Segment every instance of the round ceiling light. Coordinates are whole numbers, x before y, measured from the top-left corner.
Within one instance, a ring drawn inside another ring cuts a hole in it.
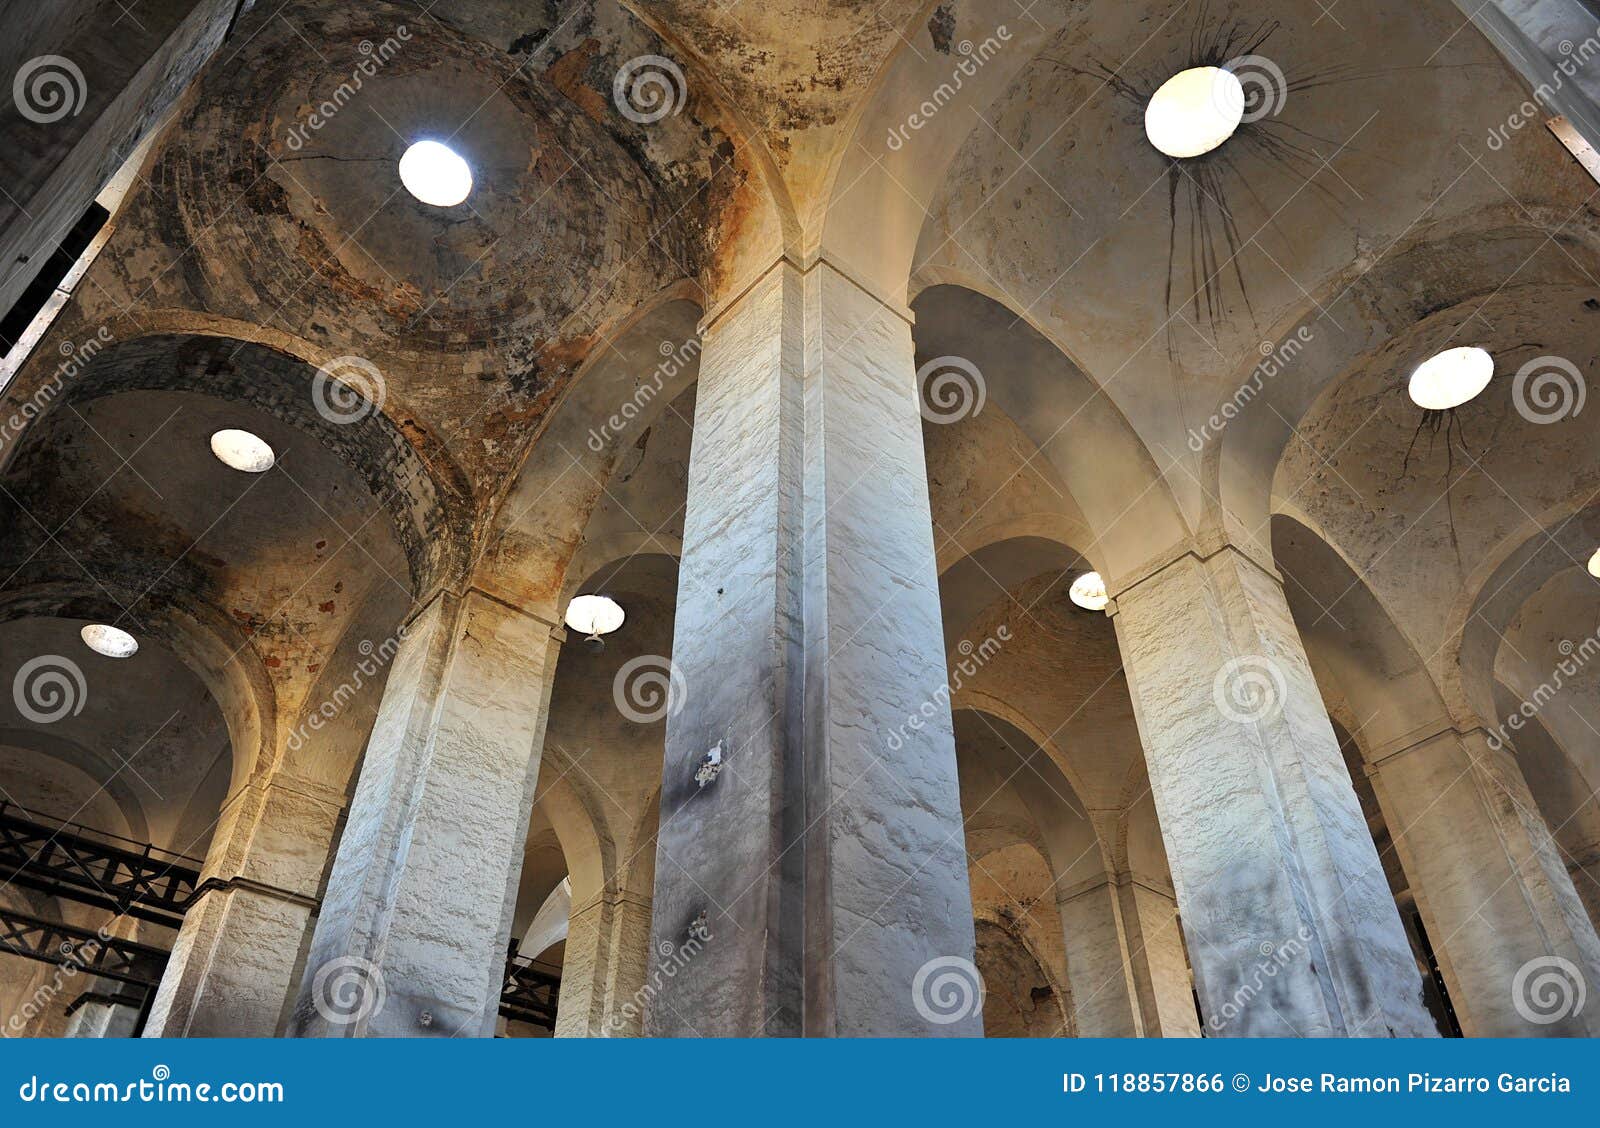
[[[398,168],[402,183],[418,199],[427,204],[442,207],[452,207],[464,201],[472,189],[473,183],[471,171],[465,160],[449,147],[436,141],[424,140],[412,144],[401,157]]]
[[[89,648],[104,656],[114,658],[128,658],[137,652],[139,643],[131,634],[116,627],[105,624],[90,624],[81,628],[80,637]]]
[[[1421,363],[1411,375],[1411,402],[1430,411],[1446,411],[1461,406],[1488,386],[1494,377],[1494,357],[1477,347],[1468,346],[1457,349],[1446,349]]]
[[[1162,154],[1179,159],[1200,156],[1218,147],[1230,138],[1242,122],[1245,110],[1245,92],[1239,79],[1232,72],[1220,67],[1204,66],[1184,70],[1172,76],[1151,97],[1144,112],[1147,138]]]
[[[1079,576],[1072,584],[1069,590],[1069,597],[1075,605],[1091,611],[1103,611],[1109,602],[1103,579],[1098,572],[1090,571]]]
[[[1494,360],[1488,352],[1479,347],[1454,347],[1439,353],[1425,361],[1413,372],[1409,382],[1409,395],[1417,405],[1428,410],[1446,410],[1462,405],[1477,396],[1488,384],[1494,375]]]
[[[1600,580],[1600,549],[1597,549],[1588,561],[1587,568],[1590,575]]]
[[[210,442],[211,450],[217,458],[232,469],[250,473],[261,473],[271,468],[275,462],[275,455],[271,447],[263,440],[251,432],[237,429],[224,429],[213,433]]]
[[[621,627],[625,618],[625,613],[618,603],[608,596],[596,594],[576,596],[569,604],[564,618],[567,626],[593,640],[598,640],[601,635],[612,633]]]

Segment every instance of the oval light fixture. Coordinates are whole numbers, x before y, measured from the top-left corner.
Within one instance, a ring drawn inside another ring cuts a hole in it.
[[[451,207],[463,203],[474,185],[471,171],[465,160],[449,147],[437,141],[424,140],[413,143],[400,158],[398,169],[403,185],[418,199],[427,204],[442,207]]]
[[[1600,549],[1597,549],[1588,561],[1587,570],[1591,576],[1600,579]]]
[[[211,437],[210,444],[213,454],[226,465],[233,469],[249,473],[261,473],[271,468],[275,462],[275,455],[271,447],[263,440],[251,432],[238,429],[224,429],[216,432]]]
[[[1172,76],[1151,97],[1145,110],[1145,130],[1150,143],[1166,156],[1179,159],[1192,158],[1214,150],[1232,136],[1243,120],[1246,98],[1241,81],[1230,71],[1216,66],[1203,66],[1183,70]]]
[[[1069,598],[1078,606],[1091,611],[1103,611],[1109,602],[1103,579],[1098,572],[1092,571],[1083,574],[1073,581],[1069,589]]]
[[[131,634],[116,627],[106,624],[89,624],[81,628],[80,637],[89,648],[104,656],[114,658],[128,658],[137,652],[139,645],[137,641]]]
[[[1494,375],[1494,362],[1492,356],[1482,348],[1467,346],[1447,349],[1424,361],[1412,374],[1409,381],[1409,394],[1414,403],[1427,410],[1446,410],[1465,404],[1483,391]]]
[[[592,649],[599,649],[604,646],[600,636],[614,632],[622,626],[626,615],[619,604],[609,596],[598,594],[578,595],[570,602],[565,615],[565,622],[568,627],[586,636],[586,642],[593,644]]]

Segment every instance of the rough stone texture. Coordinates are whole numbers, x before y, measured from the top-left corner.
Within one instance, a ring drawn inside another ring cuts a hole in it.
[[[1012,930],[997,922],[981,919],[976,923],[976,961],[983,975],[985,992],[982,1012],[985,1038],[1022,1037],[1061,1037],[1067,1026],[1068,1019],[1047,974],[1021,938]]]
[[[627,894],[603,897],[572,912],[562,967],[562,978],[555,1036],[637,1036],[642,1033],[644,1009],[640,992],[645,988],[654,954],[650,947],[651,902]]]
[[[1154,889],[1134,879],[1122,879],[1117,888],[1119,907],[1129,951],[1144,1037],[1194,1037],[1199,1035],[1187,957],[1184,950],[1175,900],[1170,892]]]
[[[10,189],[0,201],[0,311],[9,309],[49,255],[144,136],[163,119],[218,46],[237,5],[237,0],[146,0],[136,18],[118,4],[102,0],[37,5],[35,12],[6,11],[8,44],[0,53],[0,72],[10,81],[30,57],[55,54],[71,59],[85,77],[83,96],[77,112],[42,124],[23,119],[13,98],[0,102],[0,122],[8,142],[0,156],[0,178]],[[15,26],[19,16],[32,22],[27,28]]]
[[[266,1037],[279,1033],[297,984],[296,975],[343,804],[343,795],[276,774],[250,783],[232,796],[224,806],[202,876],[203,893],[186,914],[146,1024],[146,1036]]]
[[[1463,1032],[1471,1036],[1596,1035],[1600,1022],[1588,1008],[1548,1024],[1535,1023],[1520,1013],[1515,981],[1519,969],[1540,957],[1555,956],[1575,963],[1589,983],[1600,982],[1600,942],[1511,752],[1491,749],[1481,731],[1463,735],[1447,730],[1393,751],[1380,751],[1370,772],[1388,823],[1397,829],[1395,843],[1414,887]],[[1525,1012],[1529,1001],[1525,991],[1519,1003]]]
[[[1131,943],[1118,909],[1116,884],[1098,879],[1088,887],[1065,889],[1057,899],[1064,933],[1069,939],[1068,973],[1078,1034],[1084,1037],[1132,1037],[1143,1033],[1130,955]]]
[[[1216,1032],[1224,1035],[1419,1036],[1433,1031],[1421,1004],[1421,981],[1279,583],[1236,550],[1224,546],[1206,560],[1188,551],[1117,597],[1115,621],[1124,656],[1203,1010]],[[1237,658],[1277,678],[1257,706],[1242,722],[1224,714],[1214,694],[1219,675]]]
[[[888,741],[945,682],[926,489],[895,486],[924,480],[909,326],[824,262],[805,273],[783,260],[705,332],[674,653],[688,690],[684,711],[669,722],[653,930],[656,944],[681,941],[694,917],[705,911],[714,937],[702,955],[668,984],[646,1027],[658,1033],[755,1034],[977,1033],[979,1016],[933,1028],[914,1007],[913,978],[927,960],[944,955],[972,959],[972,926],[947,706],[942,700],[922,728],[890,748]],[[721,739],[729,762],[717,784],[701,792],[692,779],[694,764]]]
[[[515,889],[547,714],[554,645],[551,626],[471,590],[463,597],[442,593],[415,616],[392,669],[329,880],[290,1029],[296,1035],[487,1036],[494,1028]],[[358,961],[373,984],[381,983],[385,1001],[348,1022],[317,995],[316,973],[338,959]]]

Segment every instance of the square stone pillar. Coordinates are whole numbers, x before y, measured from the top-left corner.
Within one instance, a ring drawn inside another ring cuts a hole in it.
[[[1123,875],[1118,879],[1117,894],[1131,965],[1143,1032],[1146,1037],[1198,1037],[1199,1028],[1175,901],[1171,893],[1145,883],[1135,876]]]
[[[662,986],[647,1012],[646,1032],[670,1035],[940,1035],[980,1033],[974,942],[909,312],[886,304],[823,259],[804,267],[783,259],[707,321],[703,339],[673,654],[683,700],[668,722],[651,949],[682,946],[702,914],[712,938]],[[724,767],[704,788],[694,778],[709,749],[721,743]]]
[[[639,1037],[651,987],[646,986],[654,956],[650,949],[651,902],[626,892],[607,891],[571,913],[565,946],[555,1036]],[[659,959],[658,966],[665,967],[672,961]]]
[[[1113,881],[1101,876],[1060,892],[1057,899],[1066,946],[1067,972],[1077,1033],[1081,1037],[1138,1037],[1144,1033],[1137,1005],[1129,940],[1125,931]]]
[[[1435,1032],[1422,1004],[1420,977],[1278,578],[1232,545],[1192,546],[1125,579],[1115,601],[1114,618],[1208,1034],[1271,1036],[1425,1036]]]
[[[474,589],[463,596],[440,593],[415,616],[394,659],[325,893],[290,1030],[300,1036],[489,1036],[494,1032],[515,895],[538,768],[560,630]]]
[[[1575,1009],[1578,1000],[1600,988],[1600,941],[1509,747],[1494,747],[1482,728],[1463,734],[1449,728],[1395,749],[1376,749],[1369,774],[1429,935],[1462,1030],[1469,1036],[1600,1036],[1600,1009],[1590,1005]]]
[[[249,781],[225,801],[202,874],[198,895],[186,914],[145,1026],[145,1037],[269,1037],[279,1033],[297,984],[297,971],[345,797],[312,783],[275,773]]]

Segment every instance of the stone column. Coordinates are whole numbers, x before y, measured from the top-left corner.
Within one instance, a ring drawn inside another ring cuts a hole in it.
[[[65,1036],[71,1038],[124,1038],[132,1036],[137,1025],[140,1007],[133,1005],[96,1000],[83,1003],[68,1019]],[[128,990],[123,984],[107,980],[96,980],[94,990],[108,999],[116,998]]]
[[[648,898],[613,890],[574,910],[569,920],[555,1032],[556,1036],[639,1036],[642,1032],[647,999],[646,984],[652,956],[650,945],[651,902]]]
[[[1418,972],[1277,576],[1232,545],[1189,546],[1123,580],[1115,602],[1114,618],[1203,1010],[1213,1033],[1224,1035],[1329,1036],[1425,1036],[1435,1032],[1423,1007]]]
[[[1129,954],[1143,1034],[1149,1037],[1195,1037],[1200,1035],[1174,896],[1125,873],[1118,878],[1117,897]]]
[[[143,1033],[147,1036],[269,1037],[278,1034],[297,985],[297,971],[345,797],[331,789],[276,772],[250,780],[225,801],[202,874],[202,883],[180,929]]]
[[[1600,1008],[1570,1009],[1578,995],[1600,991],[1600,941],[1509,747],[1494,747],[1482,728],[1463,734],[1449,728],[1395,748],[1376,750],[1369,774],[1424,920],[1463,1033],[1472,1036],[1600,1035]]]
[[[490,1036],[495,1027],[516,888],[542,745],[560,629],[471,588],[464,596],[439,593],[414,617],[393,662],[325,893],[290,1030],[298,1036]]]
[[[1079,1037],[1138,1037],[1144,1033],[1137,1005],[1128,937],[1125,931],[1113,881],[1102,876],[1062,891],[1057,898],[1066,944],[1068,982],[1071,990],[1077,1031]]]
[[[982,1013],[956,986],[973,987],[974,938],[950,715],[909,311],[888,305],[823,259],[802,267],[784,258],[727,306],[711,314],[704,329],[673,655],[683,688],[683,706],[668,722],[651,948],[683,944],[703,913],[712,939],[663,986],[647,1013],[647,1031],[670,1035],[978,1035]],[[702,789],[695,779],[697,764],[720,742],[725,762],[720,775]]]

